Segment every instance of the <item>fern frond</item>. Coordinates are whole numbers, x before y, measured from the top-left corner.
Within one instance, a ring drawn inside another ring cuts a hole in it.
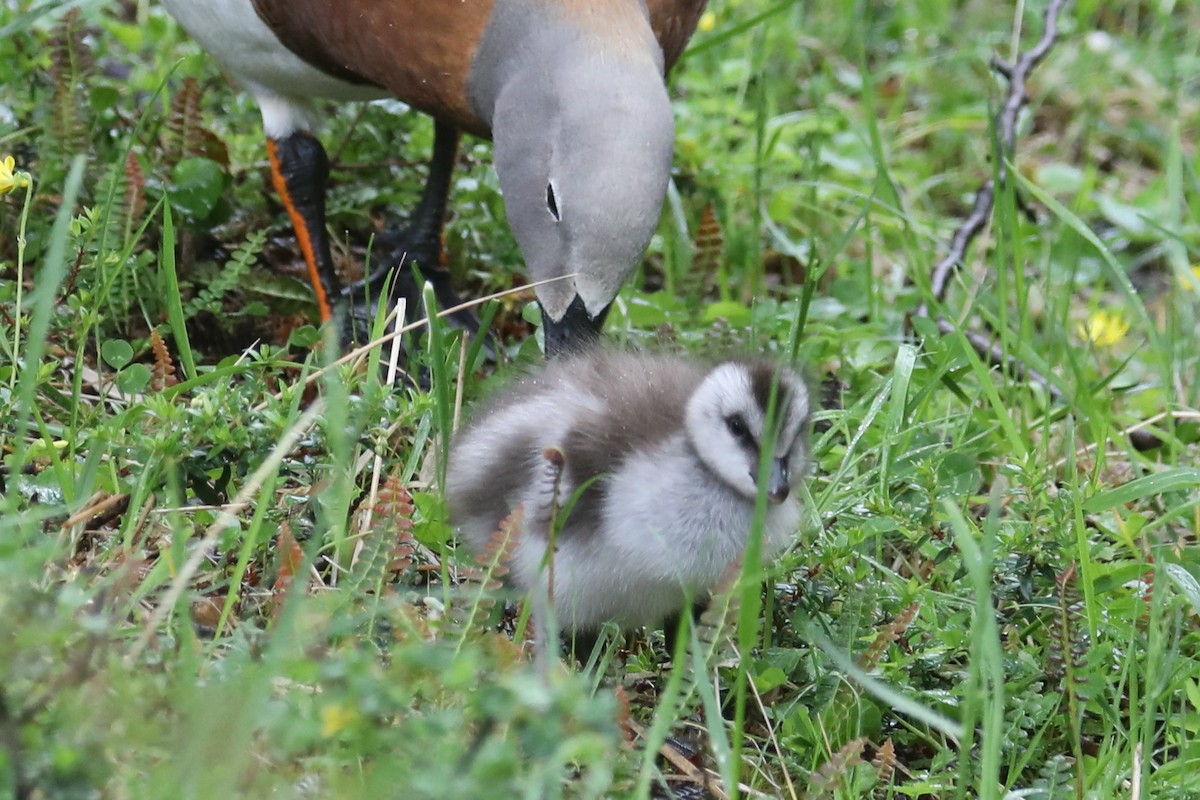
[[[166,119],[162,136],[163,160],[168,166],[173,166],[185,158],[194,157],[207,158],[225,167],[229,166],[228,148],[219,137],[203,124],[201,109],[202,90],[197,80],[189,75],[172,98],[171,106]]]
[[[1039,769],[1039,775],[1032,788],[1038,791],[1037,796],[1051,800],[1063,800],[1077,793],[1071,788],[1074,760],[1060,753],[1049,758]]]
[[[241,289],[247,276],[255,266],[266,240],[266,232],[262,230],[252,230],[243,244],[236,248],[220,270],[183,305],[185,319],[190,320],[203,311],[220,317],[223,313],[226,296]]]
[[[702,211],[693,242],[692,281],[689,281],[691,291],[707,291],[715,280],[725,247],[724,232],[713,203],[709,202]]]
[[[394,573],[405,570],[412,565],[416,546],[412,534],[415,509],[410,493],[397,476],[389,476],[382,483],[371,511],[370,529],[359,529],[363,509],[353,517],[351,532],[358,540],[350,572],[350,585],[364,593],[380,594]]]
[[[90,107],[87,94],[87,80],[93,71],[94,61],[92,51],[86,40],[87,32],[80,9],[74,8],[63,15],[48,42],[50,66],[49,71],[52,87],[52,111],[47,128],[46,150],[61,159],[89,151]]]
[[[823,765],[809,775],[809,789],[804,796],[810,800],[832,795],[840,786],[844,785],[853,768],[862,763],[861,755],[867,743],[866,738],[857,738],[846,743]]]
[[[858,664],[866,671],[870,671],[877,666],[889,646],[901,637],[915,618],[919,608],[918,603],[913,603],[905,609],[889,623],[882,628],[860,659]]]
[[[501,587],[499,579],[508,573],[508,564],[512,560],[522,532],[524,511],[523,505],[519,505],[516,509],[502,520],[475,560],[483,570],[483,582],[486,589],[495,590]]]
[[[708,661],[715,656],[723,633],[735,629],[740,609],[740,595],[738,584],[742,569],[741,559],[732,562],[714,588],[709,602],[697,621],[697,638],[706,646]]]
[[[509,571],[508,566],[515,554],[523,530],[524,505],[520,504],[503,519],[474,558],[477,568],[461,569],[465,584],[478,586],[473,602],[465,608],[467,614],[460,613],[465,609],[455,604],[454,615],[464,634],[473,628],[478,611],[492,609],[495,600],[489,595],[502,587],[502,579]]]
[[[394,533],[387,571],[391,574],[396,574],[406,571],[413,565],[418,546],[413,535],[415,507],[410,493],[398,476],[389,476],[380,488],[375,509],[377,524],[381,524]]]
[[[122,207],[124,214],[126,238],[136,229],[144,216],[146,207],[145,176],[136,154],[131,151],[127,154],[124,166],[125,186]]]
[[[178,383],[175,366],[163,338],[157,329],[151,329],[149,338],[154,360],[151,385],[154,390],[161,391]]]
[[[269,605],[276,616],[282,607],[284,600],[294,581],[296,574],[303,568],[304,556],[303,551],[294,537],[287,521],[281,522],[276,536],[275,551],[277,563],[276,576],[271,593]]]
[[[877,750],[871,762],[876,774],[876,784],[871,796],[878,798],[884,798],[890,796],[890,788],[897,764],[894,742],[890,736]]]
[[[1082,797],[1084,786],[1083,766],[1082,709],[1088,698],[1083,688],[1086,681],[1087,669],[1088,636],[1082,624],[1082,605],[1077,584],[1077,566],[1073,563],[1056,577],[1057,612],[1054,623],[1054,634],[1047,656],[1048,676],[1059,683],[1067,699],[1069,719],[1069,730],[1074,758],[1077,796]]]

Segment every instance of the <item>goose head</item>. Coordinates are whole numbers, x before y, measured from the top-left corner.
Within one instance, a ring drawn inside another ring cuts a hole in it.
[[[791,370],[778,368],[767,362],[726,362],[715,367],[700,384],[689,400],[686,409],[686,429],[689,440],[703,464],[723,482],[748,499],[756,498],[760,483],[765,483],[767,499],[774,504],[784,503],[807,469],[807,435],[810,413],[808,392],[803,381]],[[769,459],[766,476],[760,474],[764,449]]]
[[[611,303],[640,260],[658,224],[670,174],[674,143],[674,118],[663,76],[662,52],[641,12],[620,37],[602,37],[559,15],[544,13],[504,35],[506,41],[521,40],[521,47],[504,47],[493,59],[488,50],[489,43],[500,40],[500,25],[494,20],[478,59],[473,84],[476,99],[495,97],[489,107],[494,143],[494,160],[508,220],[533,281],[548,281],[535,289],[543,317],[548,354],[572,351],[596,338]],[[515,25],[517,18],[513,11],[505,16],[505,25]]]

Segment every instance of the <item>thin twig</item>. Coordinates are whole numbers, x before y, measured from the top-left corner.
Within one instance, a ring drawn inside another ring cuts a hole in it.
[[[1008,164],[1015,149],[1018,117],[1029,101],[1027,86],[1029,76],[1046,57],[1057,40],[1059,15],[1069,0],[1050,0],[1045,12],[1042,38],[1030,49],[1017,55],[1014,64],[994,56],[991,67],[1008,81],[1009,88],[996,120],[999,153],[996,177],[985,180],[976,194],[970,213],[953,233],[945,255],[934,267],[930,281],[932,298],[939,304],[944,301],[952,275],[965,261],[967,251],[989,222],[994,208],[996,180],[1002,185],[1008,180]],[[1062,401],[1063,392],[1044,376],[1017,357],[1006,354],[1000,345],[984,334],[966,331],[939,315],[936,319],[937,328],[944,334],[963,332],[969,344],[988,364],[1004,368],[1025,381],[1041,385],[1055,401]],[[920,317],[930,317],[929,305],[923,301],[916,313]],[[1018,198],[1018,204],[1028,212]]]
[[[370,531],[373,520],[374,510],[378,503],[379,488],[383,466],[383,455],[381,451],[375,453],[373,465],[370,489],[361,527],[363,531]],[[400,336],[392,339],[384,385],[390,390],[394,389],[399,367]],[[402,327],[406,318],[406,298],[399,298],[394,310],[393,328],[398,329]],[[361,538],[354,549],[351,561],[352,569],[364,544]]]
[[[1094,442],[1078,447],[1074,454],[1075,459],[1080,459],[1092,453],[1116,436],[1130,436],[1146,429],[1168,418],[1172,419],[1175,423],[1186,422],[1200,422],[1200,412],[1188,410],[1173,410],[1158,413],[1115,432],[1115,436],[1105,440]],[[1054,462],[1054,469],[1061,469],[1068,461],[1068,457],[1064,456]],[[1124,454],[1118,453],[1116,458]]]
[[[1055,401],[1062,401],[1064,396],[1061,390],[1045,376],[1016,356],[1005,353],[999,344],[984,334],[974,331],[962,329],[940,315],[936,321],[938,329],[943,335],[961,333],[976,352],[991,365],[1005,368],[1024,381],[1041,385]]]
[[[1058,33],[1058,17],[1068,0],[1051,0],[1045,12],[1043,35],[1033,48],[1018,56],[1014,65],[998,57],[993,57],[991,67],[1008,81],[1009,88],[996,122],[999,133],[999,162],[996,174],[1002,185],[1008,178],[1007,163],[1015,148],[1017,119],[1029,101],[1027,86],[1029,76],[1045,58],[1056,41]],[[977,193],[970,213],[955,232],[945,256],[934,268],[931,277],[932,296],[940,303],[944,300],[951,276],[965,260],[966,251],[987,224],[994,206],[995,182],[990,177],[982,185]],[[928,309],[923,303],[917,316],[928,316]]]
[[[63,522],[60,529],[64,531],[69,531],[78,525],[90,522],[117,509],[116,513],[122,513],[127,505],[130,498],[129,494],[110,494],[98,493],[89,500],[87,505]]]
[[[385,334],[342,355],[331,363],[308,374],[304,384],[305,388],[312,385],[332,370],[359,359],[365,360],[371,350],[389,343],[396,338],[428,325],[429,317],[423,317]],[[527,284],[480,297],[440,311],[435,315],[441,320],[464,310],[470,309],[488,302],[560,281],[577,278],[577,272]],[[270,406],[272,400],[267,400],[252,408],[257,414]],[[282,389],[271,396],[274,401],[280,400],[288,389]],[[391,323],[390,315],[385,322],[385,328]],[[394,308],[390,314],[395,314]]]

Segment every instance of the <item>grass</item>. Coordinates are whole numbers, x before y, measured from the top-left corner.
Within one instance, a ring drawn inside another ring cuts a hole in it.
[[[712,796],[1200,798],[1200,430],[1199,259],[1200,6],[1182,3],[1075,3],[1063,18],[1063,38],[1034,76],[1013,162],[1015,177],[943,304],[929,296],[928,274],[995,161],[991,119],[1006,89],[987,63],[1037,39],[1043,2],[1023,8],[1019,39],[1006,4],[903,0],[888,4],[719,0],[672,80],[678,123],[676,170],[658,236],[608,325],[615,340],[701,352],[731,347],[798,355],[822,393],[804,527],[790,553],[732,586],[676,655],[655,633],[604,650],[597,673],[537,668],[497,625],[507,619],[490,599],[495,572],[456,554],[434,477],[453,420],[515,367],[489,378],[449,329],[408,341],[434,390],[388,389],[375,360],[367,369],[332,363],[332,342],[316,329],[286,218],[269,192],[256,112],[155,4],[13,2],[0,7],[0,147],[34,183],[0,199],[0,790],[15,797],[649,797],[708,769]],[[373,224],[415,201],[432,126],[384,102],[332,116],[323,136],[336,163],[329,221],[348,274],[363,265]],[[507,229],[486,143],[468,141],[456,179],[447,248],[460,285],[480,294],[520,285],[519,254]],[[517,363],[536,357],[523,321],[528,291],[496,302],[494,327]],[[964,335],[988,325],[1001,349],[1048,376],[1059,394],[981,359]],[[909,316],[925,301],[952,324],[946,332]]]

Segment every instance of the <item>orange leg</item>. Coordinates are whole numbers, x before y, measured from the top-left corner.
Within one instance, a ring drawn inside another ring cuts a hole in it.
[[[308,132],[299,131],[280,139],[267,138],[267,146],[273,184],[291,220],[308,269],[310,281],[314,289],[322,322],[327,322],[333,318],[333,303],[341,294],[340,282],[334,269],[325,221],[325,193],[329,170],[328,158],[319,141]]]
[[[380,235],[375,252],[384,254],[369,277],[344,292],[333,265],[325,218],[325,193],[329,172],[328,157],[317,139],[303,130],[278,139],[267,138],[273,184],[292,222],[313,285],[322,321],[327,323],[347,300],[349,314],[341,319],[347,326],[343,333],[346,342],[352,341],[374,313],[374,302],[384,299],[390,306],[403,296],[410,309],[423,309],[423,294],[413,271],[414,264],[419,270],[423,280],[431,282],[440,308],[454,307],[461,302],[451,287],[442,238],[451,181],[460,137],[454,126],[436,123],[434,150],[427,181],[406,230],[396,235]],[[479,330],[478,319],[471,311],[455,314],[454,323],[472,332]],[[382,286],[395,271],[391,298],[380,298]]]

